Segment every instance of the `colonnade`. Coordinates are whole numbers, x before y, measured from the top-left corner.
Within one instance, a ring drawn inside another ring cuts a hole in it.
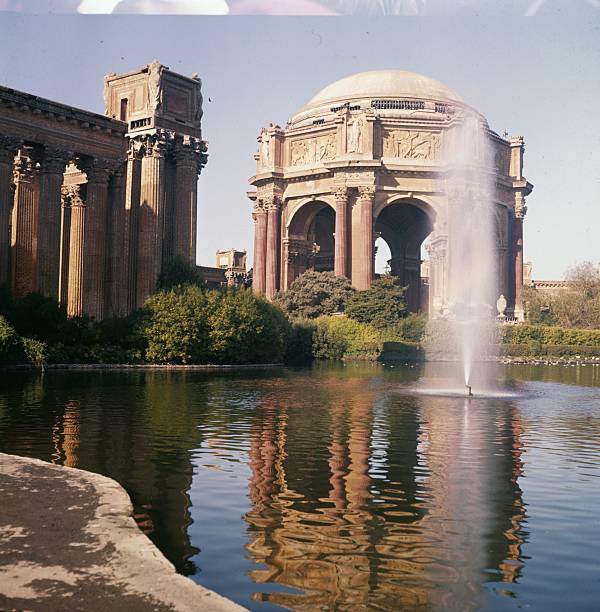
[[[71,316],[86,314],[99,320],[109,316],[123,316],[141,305],[154,290],[164,263],[177,256],[195,265],[197,181],[204,157],[204,143],[198,139],[160,130],[153,134],[128,139],[127,158],[96,157],[11,136],[0,136],[0,284],[7,284],[16,298],[36,291],[64,304]]]

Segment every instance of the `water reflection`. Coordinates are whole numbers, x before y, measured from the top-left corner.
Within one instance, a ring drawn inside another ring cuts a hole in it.
[[[105,474],[119,481],[133,498],[137,522],[181,572],[253,609],[452,610],[503,609],[506,600],[553,610],[552,585],[587,583],[588,590],[570,589],[571,600],[587,603],[600,586],[592,581],[597,535],[594,509],[600,502],[598,489],[600,444],[600,368],[514,368],[502,370],[524,394],[514,398],[471,399],[413,395],[404,391],[425,373],[411,368],[324,367],[307,370],[213,374],[159,373],[48,373],[44,378],[24,373],[0,377],[0,449]]]

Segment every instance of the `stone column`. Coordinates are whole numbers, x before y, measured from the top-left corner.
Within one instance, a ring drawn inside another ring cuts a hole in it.
[[[523,286],[523,223],[527,210],[525,203],[525,198],[522,193],[518,192],[516,196],[512,235],[513,245],[514,277],[515,282],[514,289],[515,300],[514,307],[514,317],[520,321],[524,321]]]
[[[281,205],[280,200],[276,197],[270,197],[266,203],[267,211],[267,230],[266,263],[266,274],[265,291],[268,299],[273,299],[278,289],[278,270],[280,247],[280,215]]]
[[[147,298],[156,291],[157,282],[162,269],[162,255],[165,206],[165,158],[167,143],[164,134],[158,134],[147,138],[141,165],[141,178],[140,205],[138,221],[138,235],[136,303],[137,307],[141,307]]]
[[[254,257],[253,282],[253,292],[260,294],[266,294],[266,271],[267,249],[267,226],[268,222],[266,209],[261,201],[257,201],[253,213],[253,217],[255,224]]]
[[[84,305],[83,296],[85,222],[86,207],[81,194],[82,186],[76,185],[70,191],[70,200],[71,216],[69,246],[69,264],[67,298],[67,311],[69,316],[78,316],[82,314]]]
[[[108,296],[107,305],[107,316],[115,316],[122,317],[128,314],[128,302],[127,298],[128,286],[128,268],[125,255],[125,244],[127,240],[125,217],[124,182],[124,168],[122,164],[116,170],[111,179],[109,187],[109,213],[108,217],[109,227],[109,235],[107,260],[108,282],[107,292]]]
[[[72,200],[78,196],[79,190],[77,185],[67,186],[63,185],[61,192],[62,196],[61,231],[60,254],[59,277],[59,301],[61,304],[68,305],[68,282],[71,222],[71,208]]]
[[[132,138],[129,142],[125,181],[125,194],[123,228],[123,248],[122,275],[125,280],[126,306],[127,313],[133,312],[137,305],[137,275],[138,237],[138,222],[140,203],[141,173],[141,163],[143,148],[142,141]]]
[[[198,177],[200,169],[201,153],[199,141],[186,137],[182,142],[178,143],[174,150],[175,164],[175,200],[173,226],[173,254],[184,259],[192,265],[196,264],[197,205],[197,189]]]
[[[97,320],[103,320],[105,311],[106,289],[108,218],[108,185],[111,172],[115,170],[114,164],[107,160],[95,159],[86,171],[87,179],[83,266],[84,271],[83,284],[83,307],[84,313]]]
[[[373,210],[376,191],[374,186],[359,187],[360,217],[360,232],[358,236],[360,243],[360,261],[358,265],[358,273],[355,282],[355,288],[361,291],[370,288],[373,280],[374,258]]]
[[[21,150],[15,162],[14,169],[14,176],[15,188],[11,235],[11,286],[14,297],[19,298],[36,290],[37,240],[37,226],[39,187],[39,176],[35,162],[28,156],[25,151]]]
[[[335,227],[335,258],[334,267],[335,275],[341,277],[349,277],[348,266],[348,191],[347,187],[341,187],[335,191],[336,216]]]
[[[39,200],[39,208],[37,238],[37,279],[38,291],[48,297],[59,300],[59,282],[61,234],[61,190],[66,163],[71,155],[68,153],[53,147],[46,147],[41,158]]]
[[[4,136],[0,136],[0,285],[10,282],[10,254],[11,250],[10,221],[10,217],[13,206],[13,201],[14,195],[12,183],[13,183],[13,171],[14,159],[21,142],[17,139]]]

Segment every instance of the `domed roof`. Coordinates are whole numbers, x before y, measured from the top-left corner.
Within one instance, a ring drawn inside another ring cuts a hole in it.
[[[415,73],[397,70],[383,70],[359,73],[342,79],[326,87],[310,100],[305,109],[336,101],[345,101],[360,98],[411,98],[460,102],[464,102],[458,95],[442,83],[428,77]]]

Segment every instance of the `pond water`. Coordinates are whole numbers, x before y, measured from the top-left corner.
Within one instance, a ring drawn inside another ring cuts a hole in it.
[[[413,393],[420,377],[442,379],[450,366],[407,367],[316,365],[310,369],[222,372],[94,372],[0,373],[0,450],[97,472],[118,480],[133,498],[136,521],[182,573],[251,609],[264,611],[288,608],[299,610],[596,610],[600,599],[600,367],[497,366],[496,376],[509,394],[470,399]]]

